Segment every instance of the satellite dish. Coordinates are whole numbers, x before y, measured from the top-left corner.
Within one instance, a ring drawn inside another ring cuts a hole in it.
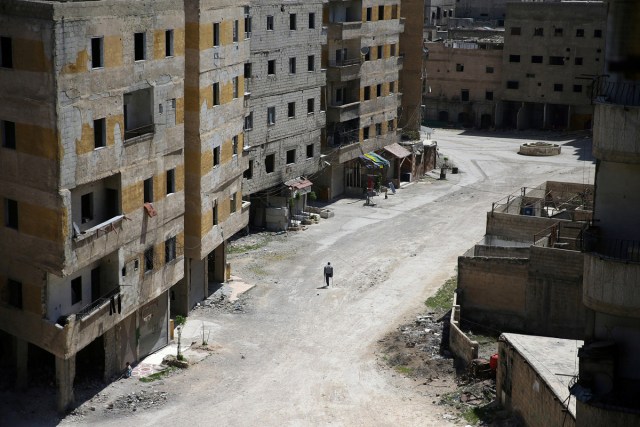
[[[360,50],[361,55],[363,55],[363,56],[368,54],[370,50],[370,48],[368,47],[362,47]]]

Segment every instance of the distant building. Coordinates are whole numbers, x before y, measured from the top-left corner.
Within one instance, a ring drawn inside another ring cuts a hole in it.
[[[591,129],[593,110],[591,103],[591,80],[603,73],[607,5],[601,2],[528,2],[524,3],[507,3],[507,18],[505,24],[505,32],[503,64],[503,88],[501,113],[496,121],[499,126],[521,129],[533,128],[542,129]]]

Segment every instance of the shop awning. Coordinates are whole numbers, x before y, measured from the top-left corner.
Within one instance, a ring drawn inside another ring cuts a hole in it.
[[[390,153],[397,158],[402,159],[411,155],[411,152],[410,152],[406,149],[397,143],[393,143],[393,144],[384,147],[384,151],[385,150]]]
[[[390,166],[390,164],[387,160],[373,152],[370,152],[358,157],[364,163],[367,168],[381,168]]]

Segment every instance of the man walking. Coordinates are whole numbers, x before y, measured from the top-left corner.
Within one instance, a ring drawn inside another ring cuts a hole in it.
[[[326,266],[324,268],[324,274],[326,283],[326,287],[329,287],[329,282],[333,275],[333,268],[330,263],[329,261]]]

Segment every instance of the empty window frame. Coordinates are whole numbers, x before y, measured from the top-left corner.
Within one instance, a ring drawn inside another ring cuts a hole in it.
[[[252,72],[252,63],[245,63],[244,66],[244,78],[247,79],[251,78]]]
[[[549,64],[552,65],[564,65],[564,57],[560,56],[550,56],[549,59]]]
[[[268,75],[275,75],[276,73],[276,60],[268,60],[268,70],[267,68]]]
[[[276,111],[275,106],[271,107],[268,107],[267,110],[267,124],[270,125],[275,125],[276,121]]]
[[[576,29],[576,37],[584,37],[585,34],[584,29]]]
[[[220,105],[220,89],[219,84],[220,83],[216,82],[212,84],[212,105],[215,106]]]
[[[387,127],[388,131],[393,131],[394,129],[394,120],[392,119],[388,121]]]
[[[371,98],[371,90],[370,86],[366,86],[364,89],[364,100],[370,100]]]
[[[153,177],[150,178],[146,179],[145,178],[143,185],[144,189],[143,191],[144,203],[152,203],[153,201]]]
[[[368,7],[367,9],[366,7],[366,21],[368,22],[372,21],[372,7]]]
[[[291,149],[286,152],[286,164],[291,164],[295,163],[296,154],[296,150],[295,149]]]
[[[166,175],[166,194],[168,195],[174,193],[175,193],[175,168],[173,169],[167,170]]]
[[[384,20],[384,5],[379,5],[378,8],[378,20]]]
[[[382,84],[377,84],[376,87],[376,95],[377,97],[381,97],[382,95]]]
[[[315,69],[315,55],[309,55],[308,58],[308,66],[307,68],[309,72],[313,72]]]
[[[166,57],[170,57],[174,56],[174,31],[171,29],[165,31],[165,55]]]
[[[389,93],[394,93],[395,91],[395,81],[391,81],[390,83],[389,81]]]
[[[469,90],[467,89],[461,89],[461,101],[469,101]]]
[[[98,119],[93,121],[94,127],[94,148],[98,148],[106,146],[106,122],[105,118],[101,118],[103,119]]]
[[[557,83],[553,85],[554,92],[562,92],[563,90],[563,84],[559,84]]]
[[[16,137],[15,122],[0,120],[0,140],[2,147],[10,149],[16,149]]]
[[[238,149],[239,139],[238,135],[235,135],[232,139],[232,153],[233,155],[237,155],[238,153]]]
[[[213,23],[213,46],[215,47],[220,46],[220,23]]]
[[[390,44],[390,56],[396,56],[396,50],[397,46],[394,42],[394,44]]]
[[[295,117],[296,103],[294,102],[289,102],[288,105],[288,118],[293,118]]]
[[[517,35],[517,36],[521,35],[521,27],[511,27],[510,30],[510,34],[513,35]]]
[[[267,16],[266,19],[266,27],[267,31],[273,31],[274,29],[274,17],[272,16]]]
[[[314,113],[315,104],[314,99],[314,98],[311,98],[307,99],[307,113],[310,114]]]
[[[218,215],[218,205],[217,200],[214,200],[213,204],[212,213],[212,220],[214,227],[216,224],[217,226],[219,222]]]
[[[486,91],[485,94],[485,100],[492,101],[493,99],[493,91]]]
[[[534,32],[533,35],[536,36],[544,36],[544,29],[541,27],[537,27],[539,28],[534,28]]]
[[[218,146],[213,148],[213,167],[215,167],[219,165],[220,163],[220,146]]]
[[[583,58],[581,57],[576,57],[574,60],[574,64],[577,65],[583,65]]]
[[[233,25],[233,29],[232,40],[235,44],[236,43],[239,41],[239,22],[238,20],[234,20]]]
[[[594,38],[602,38],[602,30],[598,29],[595,29],[594,32]]]
[[[236,76],[232,78],[232,95],[233,99],[237,99],[239,95],[239,80],[238,76]]]
[[[238,193],[239,192],[234,192],[236,193],[233,193],[230,199],[230,213],[232,214],[236,212],[237,211]]]
[[[10,199],[4,199],[4,210],[5,226],[9,228],[18,229],[18,202],[14,200]]]
[[[308,144],[306,147],[306,157],[308,158],[312,158],[314,155],[314,144],[312,143],[313,144]]]
[[[94,196],[93,192],[90,192],[81,196],[81,223],[84,224],[90,222],[94,219]]]
[[[563,28],[555,28],[554,31],[554,36],[557,37],[562,37],[563,35]]]
[[[103,58],[104,58],[103,51],[103,37],[95,37],[91,39],[91,51],[92,67],[93,69],[100,68],[104,67]]]
[[[531,56],[531,63],[543,63],[543,56],[539,55],[535,55]]]
[[[74,305],[82,301],[82,277],[81,276],[75,278],[71,280],[71,304]]]
[[[364,61],[370,61],[371,59],[371,51],[372,47],[367,47],[365,51],[364,58],[363,56]]]
[[[244,178],[248,179],[252,179],[253,175],[253,168],[254,162],[253,160],[249,160],[248,164],[248,168],[244,171],[243,176]]]
[[[244,130],[247,131],[252,130],[253,128],[253,112],[249,112],[249,113],[244,119]]]
[[[509,55],[509,62],[515,63],[519,63],[520,61],[520,55],[515,55],[511,54],[513,55]]]
[[[376,123],[375,126],[376,136],[381,136],[382,134],[382,124],[380,123]]]
[[[12,39],[9,37],[0,37],[0,67],[5,68],[13,68],[13,60],[12,43]]]
[[[369,128],[368,126],[363,128],[363,140],[368,140],[369,138]]]
[[[265,171],[266,173],[270,173],[274,172],[275,168],[275,154],[270,154],[265,157]]]
[[[582,85],[574,84],[573,87],[573,92],[577,93],[581,93],[582,91]]]
[[[488,66],[485,67],[485,72],[488,74],[493,74],[494,72],[494,67]]]
[[[292,30],[297,30],[297,14],[293,13],[290,13],[289,18],[289,29]]]
[[[507,89],[518,89],[519,87],[519,82],[517,81],[507,81],[506,84]]]
[[[176,259],[176,251],[177,241],[176,236],[173,236],[165,241],[165,263],[168,263]]]
[[[289,73],[291,74],[295,74],[296,72],[296,58],[294,57],[290,58],[289,59]]]
[[[146,35],[143,31],[142,33],[134,33],[134,61],[141,61],[146,59]]]
[[[21,309],[23,308],[22,297],[22,283],[11,279],[7,279],[8,297],[8,301],[7,301],[9,305],[15,308]]]
[[[382,45],[378,45],[377,48],[377,59],[382,59],[383,57],[383,47]]]
[[[252,17],[248,15],[248,11],[245,12],[244,25],[245,39],[249,39],[251,37],[252,29]]]
[[[144,264],[145,272],[148,272],[153,271],[154,265],[154,249],[155,248],[151,247],[147,249],[146,249],[144,253]]]
[[[459,63],[457,63],[456,66],[456,72],[463,72],[464,70],[464,65]]]
[[[311,29],[315,29],[315,13],[311,12],[308,15],[308,28]]]

